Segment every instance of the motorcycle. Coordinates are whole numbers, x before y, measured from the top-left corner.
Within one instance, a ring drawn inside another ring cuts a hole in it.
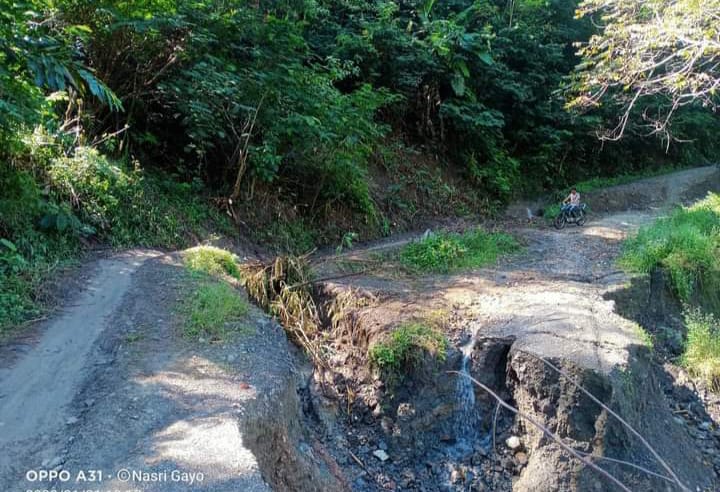
[[[580,226],[585,224],[587,220],[586,204],[584,203],[574,209],[568,206],[563,206],[560,212],[554,221],[554,224],[557,229],[563,229],[567,223],[573,223]]]

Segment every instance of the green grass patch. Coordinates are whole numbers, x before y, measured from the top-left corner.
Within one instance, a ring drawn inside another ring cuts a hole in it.
[[[415,273],[446,273],[463,269],[474,268],[494,263],[500,255],[516,251],[519,247],[518,243],[511,235],[504,233],[489,233],[481,229],[475,229],[462,234],[454,233],[441,233],[432,235],[420,241],[410,243],[403,247],[399,254],[401,264],[406,268]]]
[[[220,340],[225,339],[231,334],[240,332],[238,322],[249,312],[249,305],[236,289],[224,282],[207,280],[199,283],[195,289],[189,293],[185,301],[181,306],[180,312],[184,319],[183,334],[189,338],[202,338],[206,337],[210,340]]]
[[[647,227],[642,227],[636,236],[627,240],[620,261],[621,266],[630,272],[648,273],[657,267],[665,268],[670,274],[674,291],[683,302],[705,307],[708,311],[718,313],[720,308],[720,195],[710,194],[707,198],[690,207],[677,209],[668,217],[659,219]]]
[[[227,275],[239,280],[242,276],[238,264],[237,257],[231,252],[216,247],[208,246],[199,246],[186,251],[183,256],[186,267],[192,272],[216,276],[220,276]]]
[[[681,364],[695,377],[699,377],[708,383],[714,391],[720,391],[720,324],[717,318],[710,314],[704,314],[698,309],[687,311],[685,315],[686,326],[688,330],[684,353],[681,359]]]
[[[369,357],[372,364],[380,369],[390,381],[401,380],[405,373],[420,364],[428,355],[439,361],[444,361],[446,357],[449,343],[444,334],[439,329],[422,322],[409,322],[399,326],[384,340],[375,344],[370,348]]]

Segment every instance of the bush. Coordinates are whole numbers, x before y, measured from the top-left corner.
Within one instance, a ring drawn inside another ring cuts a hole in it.
[[[190,237],[207,235],[206,224],[215,224],[227,232],[232,231],[226,220],[201,200],[199,187],[191,184],[175,182],[166,177],[145,174],[139,169],[127,169],[122,163],[110,161],[94,149],[81,147],[77,149],[74,157],[53,159],[48,170],[52,187],[56,192],[60,202],[73,204],[82,223],[92,227],[101,237],[117,247],[139,246],[180,247],[188,243]]]
[[[214,276],[228,275],[237,279],[241,279],[241,274],[237,262],[237,257],[230,252],[222,249],[210,246],[201,246],[185,251],[184,258],[185,264],[191,271]]]
[[[74,157],[56,157],[45,147],[24,149],[30,154],[18,156],[16,166],[0,164],[0,238],[4,242],[0,246],[0,331],[37,315],[42,309],[42,287],[45,280],[58,268],[78,258],[82,240],[94,235],[117,247],[150,246],[173,248],[208,235],[208,226],[233,235],[234,231],[226,219],[203,201],[200,187],[189,184],[178,183],[165,176],[148,175],[137,169],[129,170],[120,163],[112,162],[93,149],[79,148]]]
[[[720,308],[718,289],[720,285],[720,195],[710,194],[706,199],[688,208],[679,209],[673,212],[670,217],[659,219],[649,226],[642,228],[637,235],[626,242],[624,252],[620,260],[621,265],[629,271],[648,273],[657,267],[666,268],[670,273],[674,290],[681,300],[705,305],[716,311]]]
[[[720,390],[720,325],[715,317],[710,314],[704,314],[698,309],[687,311],[685,315],[685,320],[688,331],[684,352],[681,359],[681,363],[693,376],[702,378],[716,391]]]
[[[412,322],[401,325],[393,331],[387,339],[372,346],[369,352],[370,361],[392,380],[401,379],[404,372],[415,367],[428,355],[439,361],[444,361],[447,354],[448,342],[445,336],[438,330],[420,322]]]
[[[476,229],[462,234],[452,233],[443,233],[432,235],[420,241],[410,243],[403,248],[400,253],[401,263],[410,270],[416,272],[434,272],[445,273],[466,268],[475,268],[495,262],[500,255],[514,251],[518,249],[518,244],[512,236],[504,233],[488,233],[481,229]]]

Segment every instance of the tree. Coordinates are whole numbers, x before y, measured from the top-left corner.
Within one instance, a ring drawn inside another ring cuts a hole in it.
[[[601,139],[617,140],[622,137],[629,123],[639,120],[649,134],[663,134],[671,142],[670,126],[672,118],[681,107],[701,105],[715,111],[717,107],[720,76],[720,0],[584,0],[577,12],[579,17],[591,16],[594,22],[601,21],[600,32],[580,47],[579,54],[584,57],[574,81],[574,96],[569,106],[586,109],[599,106],[603,100],[610,100],[621,108],[616,126],[601,133]]]

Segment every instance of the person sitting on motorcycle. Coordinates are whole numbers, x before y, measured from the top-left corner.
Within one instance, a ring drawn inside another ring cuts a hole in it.
[[[574,217],[576,216],[580,206],[580,195],[574,187],[570,190],[570,194],[563,200],[563,206],[562,210],[567,211],[570,215]]]

